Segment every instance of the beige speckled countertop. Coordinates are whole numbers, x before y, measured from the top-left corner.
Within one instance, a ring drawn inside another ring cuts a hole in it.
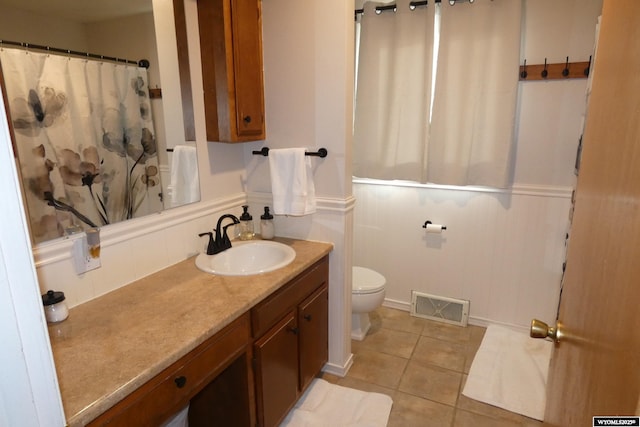
[[[275,271],[247,277],[215,276],[202,272],[196,268],[193,257],[107,294],[71,309],[69,318],[60,324],[48,326],[68,426],[85,425],[220,330],[332,250],[332,244],[326,243],[277,238],[295,249],[296,257],[291,264]]]

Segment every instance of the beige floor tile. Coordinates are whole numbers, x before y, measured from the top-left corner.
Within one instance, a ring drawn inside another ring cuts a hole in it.
[[[454,406],[457,401],[462,374],[460,373],[415,361],[410,360],[397,390],[449,405]]]
[[[362,349],[376,351],[409,359],[411,357],[420,335],[406,332],[382,328],[367,335],[365,341],[352,341],[352,350],[355,354]]]
[[[457,408],[454,419],[453,427],[521,427],[521,424],[517,422],[508,420],[493,418],[488,416],[465,411]]]
[[[352,378],[365,381],[382,386],[395,389],[398,385],[401,377],[407,365],[408,359],[373,351],[363,349],[354,356],[354,363],[347,374],[347,378]]]
[[[323,374],[323,378],[332,383],[365,391],[382,393],[392,396],[394,403],[390,414],[388,427],[432,426],[455,427],[541,427],[541,422],[465,397],[461,393],[467,374],[485,333],[485,328],[472,325],[462,327],[410,316],[408,312],[386,307],[382,307],[370,314],[372,326],[364,341],[352,341],[352,352],[354,356],[354,363],[346,377],[342,378],[329,374]]]
[[[375,312],[374,316],[383,323],[384,328],[413,333],[420,335],[427,321],[424,319],[410,316],[408,312],[385,307],[381,307]]]
[[[432,338],[461,343],[468,343],[475,339],[476,332],[473,327],[469,326],[466,327],[448,324],[435,321],[429,321],[424,327],[422,331],[422,335],[432,337]]]
[[[419,361],[455,371],[462,372],[465,365],[466,357],[466,348],[465,344],[439,340],[433,338],[421,336],[417,344],[411,360]]]
[[[388,427],[447,427],[452,424],[454,413],[454,408],[449,406],[411,395],[400,392],[396,392],[393,396],[393,406],[389,418]]]
[[[340,379],[337,383],[338,385],[355,389],[367,392],[371,392],[385,394],[393,398],[395,391],[394,389],[385,387],[375,384],[350,377],[346,377]]]

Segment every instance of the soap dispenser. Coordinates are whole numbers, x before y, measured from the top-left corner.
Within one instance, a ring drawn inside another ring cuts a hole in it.
[[[240,231],[239,236],[240,240],[249,240],[253,239],[254,235],[254,231],[253,222],[252,216],[248,212],[248,205],[242,205],[243,212],[239,219],[240,221],[239,227]]]
[[[264,214],[259,218],[261,219],[260,226],[260,231],[262,239],[266,239],[270,240],[274,238],[274,232],[273,215],[269,211],[269,207],[265,205],[264,210]]]

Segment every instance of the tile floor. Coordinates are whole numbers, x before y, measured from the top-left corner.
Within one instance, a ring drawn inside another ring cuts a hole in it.
[[[346,377],[342,378],[328,374],[322,375],[325,380],[341,385],[366,391],[380,392],[390,395],[394,401],[387,427],[408,427],[412,426],[429,427],[531,427],[542,426],[541,422],[467,398],[461,393],[474,356],[482,340],[485,328],[474,326],[461,327],[410,316],[408,312],[382,307],[370,315],[372,327],[363,341],[352,341],[352,351],[354,355],[354,363]]]

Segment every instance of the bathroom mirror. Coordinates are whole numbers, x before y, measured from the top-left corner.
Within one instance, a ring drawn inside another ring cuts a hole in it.
[[[33,242],[38,243],[62,237],[94,226],[101,227],[200,200],[199,192],[185,16],[183,0],[50,0],[0,0],[0,77],[12,132],[12,139],[21,177],[23,194]],[[185,167],[192,172],[191,179],[185,179],[183,173],[171,175],[175,165]],[[149,68],[139,67],[137,63],[143,59],[149,62]]]

